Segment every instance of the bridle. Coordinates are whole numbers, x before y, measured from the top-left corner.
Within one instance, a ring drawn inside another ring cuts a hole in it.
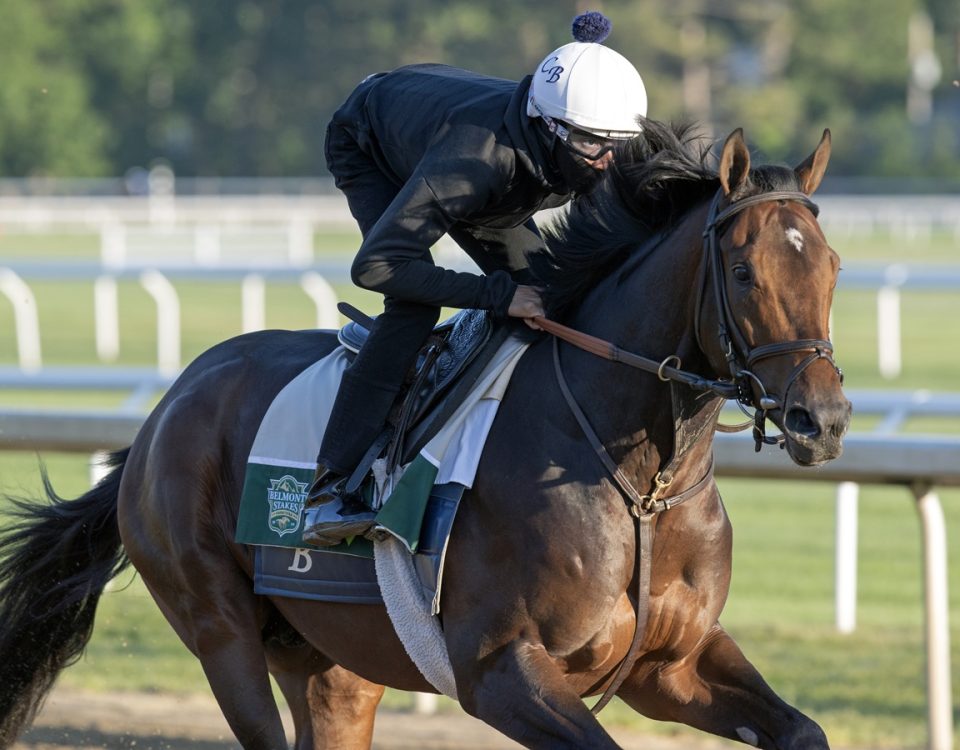
[[[825,358],[842,375],[834,360],[832,343],[824,339],[801,339],[751,347],[733,316],[726,286],[720,239],[725,225],[730,219],[751,206],[773,201],[793,201],[805,205],[816,217],[818,208],[805,193],[794,191],[774,191],[741,198],[720,210],[725,194],[719,190],[710,205],[703,237],[704,258],[698,290],[694,323],[698,347],[705,352],[700,332],[706,286],[712,274],[720,345],[730,373],[730,380],[710,379],[682,369],[679,357],[671,354],[660,362],[622,349],[612,343],[572,329],[542,317],[533,319],[542,329],[554,335],[553,354],[556,375],[563,396],[592,448],[622,494],[636,523],[636,553],[637,603],[636,624],[630,647],[591,712],[596,714],[610,701],[631,671],[639,656],[648,618],[655,520],[660,513],[696,496],[711,483],[713,476],[712,461],[701,479],[681,492],[668,496],[673,479],[689,447],[703,432],[681,441],[679,428],[675,426],[673,454],[654,476],[652,491],[641,495],[610,456],[568,386],[560,364],[558,338],[594,354],[655,374],[663,381],[671,383],[671,399],[676,425],[678,384],[736,401],[742,410],[753,406],[755,414],[750,422],[730,428],[716,428],[732,431],[752,426],[757,451],[765,444],[783,444],[784,437],[768,438],[764,429],[768,411],[782,407],[794,382],[814,362]],[[762,360],[809,351],[788,376],[781,399],[771,395],[761,380],[750,368]],[[754,398],[754,385],[761,395]]]
[[[732,218],[751,206],[774,201],[793,201],[805,206],[817,217],[819,207],[804,193],[796,191],[774,191],[746,197],[732,203],[721,211],[722,191],[718,191],[711,203],[703,236],[703,245],[705,260],[698,291],[696,336],[700,349],[704,350],[700,335],[699,323],[707,281],[707,268],[712,273],[715,304],[718,321],[718,337],[736,392],[735,402],[750,417],[745,407],[754,407],[755,413],[752,417],[753,431],[757,452],[763,444],[783,446],[784,436],[770,437],[765,436],[765,424],[769,411],[781,408],[786,402],[790,389],[798,377],[811,365],[819,359],[825,359],[833,366],[842,380],[842,371],[834,362],[832,342],[824,339],[803,339],[750,347],[731,310],[719,239],[724,225]],[[770,394],[759,376],[751,370],[758,361],[807,351],[809,355],[798,363],[788,377],[781,398]],[[760,393],[754,398],[754,385]],[[737,428],[749,426],[749,422]]]
[[[733,427],[718,425],[721,431],[737,431],[752,426],[757,452],[764,445],[783,444],[784,436],[770,437],[765,436],[765,424],[769,411],[780,408],[786,401],[790,389],[799,376],[817,360],[825,359],[833,366],[842,380],[842,371],[833,360],[833,344],[827,339],[800,339],[751,347],[732,313],[725,278],[722,252],[719,240],[728,221],[749,207],[772,201],[793,201],[804,205],[816,216],[820,209],[804,193],[797,191],[772,191],[742,198],[721,209],[724,193],[718,190],[710,205],[703,234],[704,259],[697,297],[695,324],[696,340],[701,351],[706,351],[701,338],[700,322],[704,308],[707,286],[712,275],[718,329],[717,336],[731,379],[712,379],[681,369],[682,363],[676,354],[659,361],[625,351],[611,342],[588,335],[542,317],[533,319],[543,330],[595,355],[655,374],[662,380],[678,382],[696,390],[709,391],[722,398],[734,401],[752,420]],[[810,352],[788,376],[782,397],[778,398],[770,393],[759,376],[752,369],[758,361],[803,352]],[[760,393],[754,397],[754,385]],[[749,415],[748,408],[756,409]]]

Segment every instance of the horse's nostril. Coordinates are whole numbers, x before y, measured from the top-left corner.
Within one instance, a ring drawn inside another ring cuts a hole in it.
[[[820,429],[814,421],[808,411],[804,408],[794,406],[787,413],[785,421],[785,427],[792,433],[810,438],[816,438],[820,433]]]

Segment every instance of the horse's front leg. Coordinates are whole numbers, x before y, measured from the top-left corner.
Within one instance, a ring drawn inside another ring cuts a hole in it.
[[[815,722],[779,698],[743,654],[731,637],[717,624],[704,637],[693,651],[677,661],[666,664],[652,672],[638,669],[617,694],[634,709],[654,719],[683,723],[719,736],[730,738],[767,750],[825,750],[829,748],[825,734]]]
[[[465,710],[527,748],[591,748],[612,750],[619,747],[585,706],[575,691],[566,684],[557,665],[541,644],[515,638],[481,656],[465,642],[447,643],[456,679],[459,700]]]

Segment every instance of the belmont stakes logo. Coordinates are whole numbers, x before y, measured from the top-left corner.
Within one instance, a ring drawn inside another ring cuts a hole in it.
[[[297,531],[299,527],[307,492],[308,484],[299,482],[293,476],[286,475],[278,479],[270,479],[270,487],[267,491],[267,498],[270,509],[268,520],[268,527],[280,536]]]

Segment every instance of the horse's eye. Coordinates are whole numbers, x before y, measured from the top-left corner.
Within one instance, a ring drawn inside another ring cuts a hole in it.
[[[739,282],[746,283],[752,281],[752,275],[748,266],[739,263],[732,268],[732,273],[735,279]]]

